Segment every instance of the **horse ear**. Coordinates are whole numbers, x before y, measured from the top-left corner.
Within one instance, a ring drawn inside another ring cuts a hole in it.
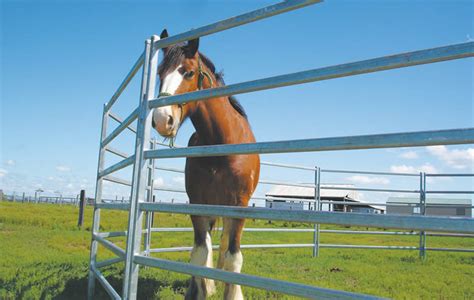
[[[188,41],[187,45],[183,48],[185,53],[186,58],[191,58],[195,56],[198,50],[199,46],[199,38],[198,38]]]
[[[163,39],[168,37],[169,36],[167,30],[168,29],[163,29],[163,30],[160,35],[160,39]]]
[[[167,30],[168,29],[163,29],[163,30],[160,35],[160,39],[164,39],[168,37],[169,36]],[[168,47],[164,48],[162,48],[163,54],[164,52],[165,56],[168,50]]]

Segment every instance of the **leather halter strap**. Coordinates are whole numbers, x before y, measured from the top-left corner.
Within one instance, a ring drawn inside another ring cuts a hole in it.
[[[198,55],[198,90],[202,90],[203,88],[203,84],[205,76],[208,80],[212,88],[213,82],[212,77],[210,76],[208,72],[203,70],[202,65],[201,59]],[[180,122],[182,122],[183,112],[183,107],[188,103],[179,103],[178,106],[180,109]],[[164,92],[160,92],[158,96],[158,98],[172,96],[174,96],[170,93]]]
[[[203,70],[201,60],[199,56],[198,59],[198,90],[202,90],[203,88],[203,84],[205,76],[206,77],[210,83],[211,87],[213,85],[213,81],[211,75],[210,77],[209,73]],[[165,92],[160,92],[158,96],[158,98],[163,97],[173,96],[172,94]],[[181,103],[177,105],[180,106],[180,107],[185,105],[188,103]]]

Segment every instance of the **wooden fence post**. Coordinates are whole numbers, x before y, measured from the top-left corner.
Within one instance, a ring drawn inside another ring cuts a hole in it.
[[[78,227],[82,228],[83,226],[84,212],[86,203],[85,194],[85,190],[81,190],[80,192],[79,209],[78,223]]]

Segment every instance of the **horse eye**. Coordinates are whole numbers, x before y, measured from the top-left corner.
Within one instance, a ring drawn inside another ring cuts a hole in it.
[[[194,75],[194,71],[189,71],[185,73],[184,76],[189,79],[190,77],[191,79]]]

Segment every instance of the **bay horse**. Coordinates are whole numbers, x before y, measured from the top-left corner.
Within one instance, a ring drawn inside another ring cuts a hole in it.
[[[244,109],[234,97],[218,97],[205,100],[156,108],[153,112],[152,125],[161,136],[173,139],[176,135],[181,124],[189,117],[195,129],[187,146],[196,146],[225,144],[254,143],[255,139]],[[246,206],[258,183],[260,171],[259,155],[235,155],[216,157],[187,158],[185,170],[185,188],[191,204]],[[211,60],[198,51],[199,38],[184,43],[163,48],[164,57],[157,70],[160,80],[160,97],[175,95],[224,85],[223,76],[215,71],[215,67]],[[217,267],[232,272],[241,272],[243,258],[240,249],[240,242],[245,219],[223,218],[223,228],[220,243]],[[191,254],[190,262],[195,265],[213,267],[211,232],[216,222],[217,217],[191,216],[194,232],[194,244]],[[215,292],[214,280],[193,276],[184,299],[204,299]],[[240,286],[225,283],[224,299],[244,299]],[[160,35],[161,40],[169,36],[166,29]]]

